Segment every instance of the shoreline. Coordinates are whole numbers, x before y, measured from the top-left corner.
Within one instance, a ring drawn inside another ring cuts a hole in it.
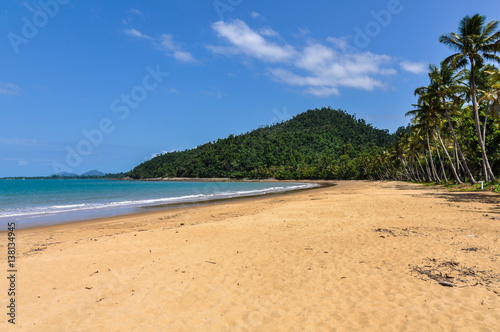
[[[500,213],[497,194],[452,192],[403,182],[335,181],[336,186],[187,207],[59,225],[16,230],[16,250],[19,279],[17,299],[18,315],[14,329],[3,319],[0,324],[13,330],[36,331],[56,328],[68,330],[131,330],[138,327],[149,330],[166,329],[176,331],[203,330],[209,331],[258,330],[453,330],[457,329],[494,331],[500,318],[500,229]],[[438,272],[448,276],[446,281],[456,286],[447,287],[439,283]],[[1,244],[0,259],[7,259],[6,245]],[[2,278],[0,289],[8,289],[6,279]]]
[[[207,201],[197,202],[176,203],[163,205],[141,207],[142,211],[111,216],[65,222],[56,224],[35,226],[34,227],[18,228],[17,232],[25,233],[42,231],[61,230],[66,228],[81,227],[85,227],[95,225],[107,224],[116,222],[120,223],[127,220],[144,219],[153,218],[166,213],[172,213],[181,212],[192,209],[203,208],[209,208],[212,206],[237,204],[243,202],[251,204],[267,198],[284,196],[284,197],[302,193],[303,192],[318,190],[336,186],[336,183],[326,183],[330,181],[325,180],[319,187],[314,187],[301,189],[297,189],[283,192],[269,193],[258,195],[216,199]],[[1,230],[0,236],[5,236],[8,231]]]
[[[173,177],[167,177],[163,178],[157,177],[159,178],[145,178],[141,179],[125,178],[119,179],[117,180],[134,181],[166,181],[177,182],[175,181],[184,182],[303,182],[300,180],[279,180],[271,178],[267,179],[249,179],[245,178],[241,179],[231,178],[195,178]]]
[[[249,193],[242,195],[238,195],[236,191],[234,196],[214,198],[209,198],[198,200],[189,201],[189,200],[170,203],[157,203],[149,205],[143,205],[116,207],[92,208],[75,211],[64,212],[56,214],[26,216],[20,221],[13,220],[20,229],[39,227],[86,221],[91,221],[95,219],[101,219],[138,214],[148,211],[166,210],[181,207],[189,207],[208,204],[215,204],[220,202],[264,196],[277,194],[277,195],[313,189],[318,187],[315,187],[294,189],[271,192],[256,193]],[[299,185],[308,184],[313,184],[322,187],[335,185],[330,181],[319,180],[317,181],[309,181],[307,180],[299,182],[290,180],[279,181],[275,180],[255,181],[252,180],[244,181],[222,181],[223,182],[256,182],[279,183],[295,183]],[[214,182],[221,182],[221,179],[202,179],[203,181],[198,181],[194,179],[187,181],[183,178],[175,178],[172,182],[197,182],[201,183]],[[0,233],[5,232],[9,221],[6,216],[5,225],[1,224]],[[164,180],[151,179],[144,182],[160,182]],[[134,181],[143,181],[141,180],[131,180]],[[4,221],[2,217],[0,221]]]

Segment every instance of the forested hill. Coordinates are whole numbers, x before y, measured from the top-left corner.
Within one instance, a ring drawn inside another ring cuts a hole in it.
[[[329,108],[323,108],[308,111],[297,115],[290,120],[257,129],[247,133],[210,142],[193,149],[160,155],[136,167],[127,174],[134,179],[157,177],[184,177],[205,178],[218,177],[241,178],[311,179],[328,178],[363,178],[363,172],[355,169],[345,170],[342,165],[354,159],[369,155],[396,142],[395,135],[390,135],[387,130],[376,129],[362,119],[358,119],[342,110],[336,110]],[[357,174],[344,174],[346,172]]]

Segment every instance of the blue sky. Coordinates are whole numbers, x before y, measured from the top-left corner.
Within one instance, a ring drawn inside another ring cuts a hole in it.
[[[23,1],[2,1],[0,7],[0,177],[49,175],[61,171],[81,173],[93,169],[109,172],[127,171],[157,153],[189,148],[233,134],[240,134],[261,126],[288,119],[306,110],[326,106],[343,109],[379,128],[394,131],[410,121],[404,115],[415,101],[414,88],[427,84],[427,67],[429,63],[438,63],[451,52],[437,41],[440,34],[456,31],[460,18],[477,13],[486,15],[488,21],[500,19],[500,3],[496,1],[456,1],[374,0],[341,1],[179,0],[165,1],[27,0]]]

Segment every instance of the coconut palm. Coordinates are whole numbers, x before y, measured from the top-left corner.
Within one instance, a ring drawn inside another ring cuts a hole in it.
[[[433,179],[435,182],[439,182],[440,178],[436,170],[429,137],[433,134],[433,129],[436,122],[438,121],[435,106],[430,98],[422,97],[418,99],[418,104],[414,104],[415,109],[407,112],[405,116],[413,116],[412,125],[416,137],[421,137],[422,146],[424,151],[425,162],[429,180]],[[427,153],[429,156],[429,162],[427,159]]]
[[[497,31],[498,21],[493,21],[486,23],[486,17],[475,13],[474,17],[467,16],[462,19],[459,24],[459,33],[452,33],[441,35],[439,41],[458,52],[445,59],[445,63],[450,63],[456,68],[465,68],[469,63],[470,73],[470,88],[472,96],[472,101],[474,121],[477,135],[481,150],[483,171],[486,181],[496,181],[488,161],[484,141],[482,137],[481,128],[479,117],[476,86],[475,79],[475,71],[477,67],[482,67],[486,60],[500,62],[500,57],[496,55],[500,48],[500,31]]]
[[[448,101],[458,101],[458,95],[466,93],[459,79],[461,73],[456,73],[450,65],[442,61],[439,68],[431,64],[429,67],[429,71],[430,85],[427,87],[423,87],[416,90],[416,94],[423,94],[425,93],[437,96],[442,104],[442,108],[452,135],[459,156],[462,161],[462,165],[472,183],[476,183],[476,182],[468,166],[467,161],[463,153],[460,145],[458,141],[452,121],[450,117],[450,106]],[[457,182],[462,183],[452,163],[451,162],[452,171]]]
[[[482,77],[481,92],[481,96],[478,100],[478,104],[484,103],[485,107],[484,114],[485,112],[485,117],[483,125],[483,138],[484,142],[486,138],[486,132],[488,116],[497,114],[498,116],[500,109],[500,71],[493,66],[489,65],[482,68],[485,69],[479,72],[481,79]]]
[[[416,152],[416,149],[414,143],[413,137],[410,133],[406,133],[401,135],[398,140],[395,144],[395,152],[394,150],[395,157],[399,159],[401,165],[404,172],[403,180],[411,181],[422,181],[419,171],[418,167],[415,167],[416,164],[415,159]]]

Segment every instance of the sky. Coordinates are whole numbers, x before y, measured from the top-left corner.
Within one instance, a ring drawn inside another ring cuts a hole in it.
[[[289,119],[310,109],[325,107],[339,108],[364,119],[375,127],[393,132],[411,120],[403,115],[417,102],[413,94],[415,88],[428,84],[427,70],[429,63],[437,64],[453,52],[437,41],[441,34],[457,31],[458,23],[464,16],[478,13],[486,16],[487,21],[500,20],[500,1],[356,0],[337,1],[187,0],[114,1],[108,0],[0,0],[0,177],[29,176],[45,176],[64,171],[79,174],[94,169],[107,173],[124,172],[160,153],[187,149],[234,134],[241,134],[263,126]]]

